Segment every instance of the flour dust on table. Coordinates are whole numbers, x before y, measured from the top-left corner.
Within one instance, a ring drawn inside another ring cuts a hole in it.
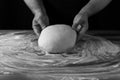
[[[62,71],[65,72],[64,68],[65,69],[68,68],[68,72],[81,72],[98,71],[98,72],[102,70],[112,69],[114,68],[110,66],[113,65],[119,64],[119,61],[120,49],[119,45],[115,44],[108,40],[104,39],[100,37],[92,36],[87,34],[81,35],[81,36],[78,42],[73,48],[69,49],[64,52],[60,53],[49,53],[39,48],[38,45],[37,40],[38,42],[38,37],[31,31],[13,31],[11,32],[6,33],[2,34],[1,32],[0,37],[0,65],[1,69],[3,69],[12,71],[16,70],[15,71],[19,70],[20,71],[39,71],[44,72],[45,70],[48,72],[54,70],[54,71],[56,70],[62,72]],[[83,68],[86,68],[84,71]],[[78,69],[79,66],[79,71]]]

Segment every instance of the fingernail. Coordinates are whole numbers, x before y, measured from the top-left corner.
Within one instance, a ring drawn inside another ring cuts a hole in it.
[[[76,30],[79,31],[81,30],[81,26],[79,26],[81,25],[77,26]]]
[[[77,28],[79,31],[81,28],[80,24]]]

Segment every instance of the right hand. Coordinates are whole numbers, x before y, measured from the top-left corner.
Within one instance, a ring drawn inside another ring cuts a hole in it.
[[[39,36],[41,31],[43,30],[41,29],[43,29],[47,26],[49,25],[49,19],[47,15],[42,15],[38,13],[36,13],[33,20],[32,25],[33,30],[37,36]]]

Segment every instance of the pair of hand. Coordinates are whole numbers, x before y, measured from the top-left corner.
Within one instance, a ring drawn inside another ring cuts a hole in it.
[[[78,32],[80,34],[82,34],[86,32],[88,28],[88,16],[85,14],[77,14],[74,19],[73,22],[72,28]],[[32,26],[34,31],[37,36],[39,36],[42,29],[43,29],[47,26],[49,25],[49,20],[48,16],[44,15],[41,16],[38,12],[36,15],[35,13],[35,16],[33,20],[33,24],[32,22],[33,25]]]

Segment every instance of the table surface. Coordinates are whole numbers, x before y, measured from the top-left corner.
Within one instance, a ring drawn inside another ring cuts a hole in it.
[[[37,54],[22,53],[20,50],[19,54],[12,52],[11,54],[11,49],[16,49],[15,47],[21,47],[22,44],[28,45],[26,50],[30,52],[31,53],[33,53],[33,48],[29,48],[31,43],[30,41],[29,43],[29,38],[34,39],[36,39],[36,36],[27,36],[30,34],[35,35],[32,30],[0,30],[0,69],[0,80],[19,80],[19,78],[23,80],[85,80],[83,79],[90,80],[97,80],[105,78],[109,78],[110,76],[114,76],[112,77],[116,78],[114,77],[119,76],[119,59],[114,60],[112,63],[97,64],[93,65],[92,64],[88,65],[89,64],[84,64],[78,67],[76,64],[77,67],[73,66],[74,67],[61,67],[63,66],[55,67],[49,67],[49,66],[45,68],[46,67],[41,68],[40,64],[44,65],[49,64],[59,63],[60,65],[59,61],[66,61],[68,60],[64,58],[61,58],[61,56],[48,55],[45,57],[38,57],[37,52],[37,50],[36,53]],[[119,34],[120,36],[120,32],[118,31],[88,31],[87,34],[103,37],[113,42],[118,44],[120,39]],[[72,59],[70,57],[67,63],[70,63],[70,61],[75,62],[76,59]],[[21,49],[23,50],[26,48],[25,46]],[[56,62],[53,63],[53,57]],[[11,48],[11,45],[14,46],[14,48]],[[35,47],[36,50],[38,49],[39,51],[38,47]],[[37,45],[36,43],[32,45]],[[61,65],[64,65],[63,62],[62,63]],[[4,46],[8,46],[7,48]],[[14,32],[15,34],[15,35],[13,34]],[[39,61],[40,59],[41,61],[41,62]],[[45,63],[42,63],[43,61]],[[73,56],[72,58],[74,58]],[[43,76],[44,74],[44,78]],[[109,80],[111,79],[107,79]],[[25,39],[22,39],[23,38]],[[106,74],[106,77],[105,76]]]

